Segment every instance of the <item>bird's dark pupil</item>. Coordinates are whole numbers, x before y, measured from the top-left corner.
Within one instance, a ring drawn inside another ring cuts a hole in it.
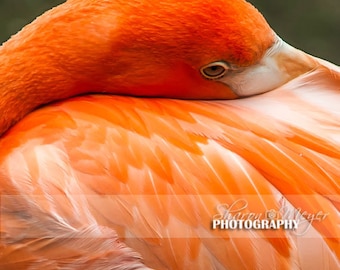
[[[224,66],[218,63],[214,63],[212,64],[207,66],[202,69],[201,68],[201,72],[206,78],[211,79],[217,79],[219,78],[225,73],[226,69]]]

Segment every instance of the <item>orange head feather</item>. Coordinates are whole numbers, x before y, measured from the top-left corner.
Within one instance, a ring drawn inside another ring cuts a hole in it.
[[[38,106],[52,101],[90,92],[105,92],[127,95],[201,99],[235,98],[240,94],[231,87],[232,83],[221,81],[226,78],[232,78],[235,74],[244,72],[247,68],[258,64],[271,46],[277,42],[277,38],[260,13],[248,3],[242,0],[202,0],[182,1],[166,0],[162,1],[148,0],[118,0],[112,1],[70,0],[41,16],[4,44],[0,50],[0,60],[2,64],[0,68],[0,112],[3,117],[0,121],[0,134],[26,114]],[[259,90],[266,91],[272,86],[265,88]]]

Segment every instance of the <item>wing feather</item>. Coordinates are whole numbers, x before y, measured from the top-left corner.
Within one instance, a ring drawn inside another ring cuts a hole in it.
[[[26,268],[65,269],[77,268],[82,269],[106,269],[105,265],[118,265],[116,269],[143,269],[142,256],[146,264],[158,269],[240,269],[253,269],[254,265],[259,269],[321,268],[326,265],[331,269],[338,269],[340,254],[339,215],[340,143],[339,76],[337,72],[320,69],[311,74],[307,74],[277,90],[260,96],[234,101],[187,101],[107,96],[91,96],[74,98],[34,112],[16,126],[0,141],[1,219],[1,246],[0,265],[8,269]],[[315,214],[320,211],[328,216],[321,220],[308,220],[308,216],[301,217],[307,231],[212,230],[211,219],[234,202],[247,202],[245,213],[264,213],[271,209],[285,209],[290,213],[301,211]],[[129,248],[140,251],[140,255]],[[326,88],[321,94],[320,87]]]

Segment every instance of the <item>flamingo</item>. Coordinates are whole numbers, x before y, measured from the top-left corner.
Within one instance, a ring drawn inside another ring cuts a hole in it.
[[[262,16],[253,6],[242,0],[187,1],[119,0],[69,0],[42,15],[6,42],[0,49],[0,145],[1,215],[0,269],[340,269],[339,218],[340,116],[340,70],[338,66],[309,55],[287,44],[271,29]],[[217,224],[233,220],[277,220],[281,218],[299,221],[298,229],[225,229]]]

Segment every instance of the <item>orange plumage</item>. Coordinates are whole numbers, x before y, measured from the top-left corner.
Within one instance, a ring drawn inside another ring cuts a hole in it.
[[[4,65],[0,69],[0,131],[5,132],[12,123],[18,122],[0,139],[1,220],[0,267],[6,269],[170,269],[335,269],[340,268],[339,195],[340,138],[339,133],[340,71],[338,67],[295,50],[278,39],[255,9],[243,1],[191,1],[180,3],[173,1],[69,1],[41,17],[10,40],[0,50],[0,58]],[[212,220],[233,204],[245,215],[255,213],[264,215],[272,209],[280,213],[301,213],[299,230],[212,230]],[[89,92],[194,99],[220,99],[263,94],[236,100],[181,100],[111,95],[92,95],[75,97],[34,110],[38,106],[54,101]],[[209,63],[228,68],[222,76],[215,76],[216,69],[203,68]],[[205,79],[206,72],[213,75],[211,80]]]

